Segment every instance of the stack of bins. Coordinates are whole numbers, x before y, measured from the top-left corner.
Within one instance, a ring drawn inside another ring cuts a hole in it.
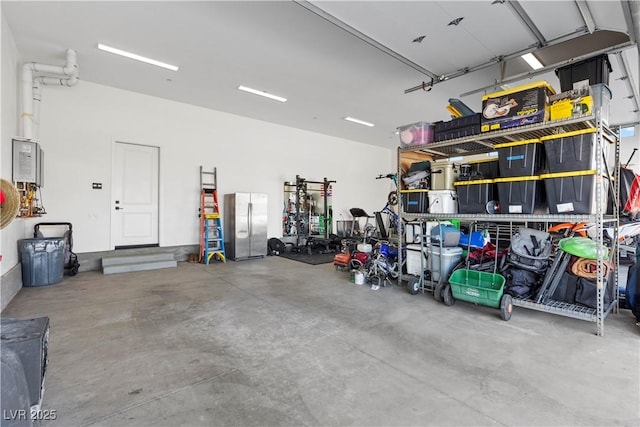
[[[429,213],[458,213],[457,195],[453,183],[458,179],[459,171],[455,164],[447,160],[440,160],[432,163],[430,182],[431,189],[428,194],[429,209]]]
[[[539,138],[499,144],[494,147],[498,152],[500,177],[495,180],[498,187],[498,194],[500,206],[499,212],[505,214],[544,214],[547,210],[545,191],[540,174],[544,172],[545,166],[544,146]]]
[[[498,162],[494,160],[473,162],[461,165],[461,170],[458,181],[454,182],[458,198],[458,205],[459,213],[465,214],[486,213],[489,211],[489,204],[496,201],[498,195],[495,180],[497,178],[499,169]]]
[[[540,139],[544,142],[549,173],[542,175],[545,185],[550,213],[555,214],[591,214],[596,213],[597,203],[601,203],[602,211],[606,211],[608,196],[608,180],[604,178],[597,179],[596,172],[596,156],[601,156],[601,153],[596,153],[596,129],[585,129],[582,130],[547,136]],[[602,200],[596,200],[596,185],[602,185]]]

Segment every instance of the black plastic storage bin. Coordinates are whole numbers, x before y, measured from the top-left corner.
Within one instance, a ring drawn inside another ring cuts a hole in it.
[[[403,203],[403,208],[405,213],[428,213],[428,203],[427,190],[405,190],[402,195]]]
[[[494,146],[498,153],[499,172],[501,177],[535,176],[544,172],[545,166],[544,146],[539,139],[532,139],[528,140],[518,141],[500,144]]]
[[[544,180],[549,211],[552,214],[595,214],[597,209],[596,188],[596,170],[585,170],[583,171],[577,171],[545,174],[541,175]],[[606,213],[608,209],[608,188],[609,182],[606,178],[602,177],[601,182],[603,199],[599,201],[601,205],[603,213]]]
[[[560,80],[561,90],[563,92],[573,89],[573,83],[579,82],[585,80],[589,80],[589,86],[600,83],[609,84],[609,75],[612,71],[611,65],[607,55],[603,54],[556,69],[556,74]]]
[[[487,204],[491,201],[496,201],[497,197],[496,183],[491,179],[481,180],[459,181],[454,183],[458,197],[458,205],[459,213],[465,214],[482,213],[487,213]]]
[[[434,138],[435,141],[440,141],[468,136],[475,135],[480,133],[481,116],[480,112],[475,114],[463,117],[455,118],[449,121],[441,121],[435,123]]]
[[[493,160],[472,162],[461,164],[460,171],[458,179],[462,181],[473,180],[493,179],[500,176],[499,169],[499,163],[497,159]]]
[[[498,190],[498,195],[500,208],[499,213],[504,214],[545,214],[547,211],[546,194],[543,180],[538,176],[522,176],[520,177],[498,178],[495,180]]]
[[[18,242],[21,256],[23,286],[42,286],[54,284],[62,281],[64,270],[64,257],[65,241],[61,238],[35,238],[31,239],[23,239]]]
[[[547,164],[549,173],[554,173],[595,169],[596,155],[596,145],[595,141],[596,133],[596,129],[584,129],[576,131],[547,136],[541,138],[544,144]]]

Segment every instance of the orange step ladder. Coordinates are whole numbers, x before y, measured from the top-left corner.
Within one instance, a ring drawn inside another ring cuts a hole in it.
[[[200,238],[199,261],[200,262],[208,265],[213,257],[223,262],[226,262],[226,256],[225,251],[221,212],[220,214],[217,192],[217,169],[213,167],[213,171],[205,171],[202,165],[200,167],[200,209],[199,213],[200,221]]]

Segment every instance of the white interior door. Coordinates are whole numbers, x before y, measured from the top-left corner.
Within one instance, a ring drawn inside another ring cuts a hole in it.
[[[159,166],[159,147],[154,147],[127,143],[115,142],[114,157],[112,165],[112,203],[111,226],[112,244],[114,248],[132,246],[150,246],[158,244],[158,212]]]

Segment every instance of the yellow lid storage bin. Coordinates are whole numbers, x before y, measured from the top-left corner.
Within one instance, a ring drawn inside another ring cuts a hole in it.
[[[499,207],[498,213],[505,214],[543,214],[547,213],[546,193],[543,181],[540,176],[518,176],[520,177],[499,178],[495,180],[498,189]]]
[[[592,128],[546,136],[541,138],[544,144],[547,165],[549,173],[554,173],[576,171],[591,170],[596,168],[596,129]]]
[[[461,181],[454,182],[458,198],[458,205],[459,213],[465,214],[484,213],[488,213],[487,206],[489,202],[495,202],[497,199],[497,192],[495,180],[491,179],[485,179],[481,180]]]
[[[607,211],[608,192],[609,180],[604,177],[598,178],[595,170],[585,170],[581,171],[576,171],[544,174],[540,176],[544,181],[549,209],[550,214],[595,214],[599,202],[603,213]],[[601,185],[602,199],[598,201],[596,194],[597,185]]]
[[[543,172],[545,168],[545,162],[544,147],[540,139],[531,139],[527,140],[498,144],[494,146],[498,153],[498,157],[500,177],[535,176]]]

